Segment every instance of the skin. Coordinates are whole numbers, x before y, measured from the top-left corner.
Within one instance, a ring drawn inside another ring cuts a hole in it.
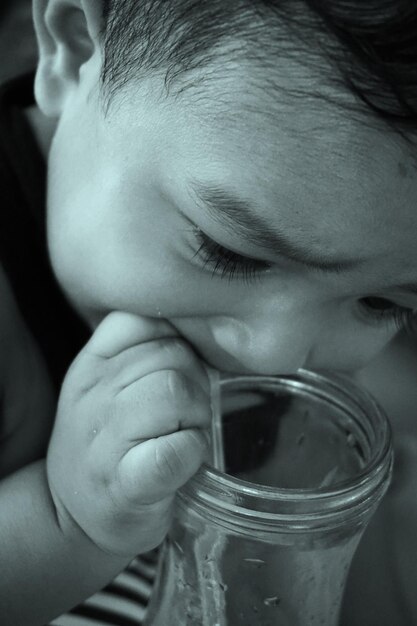
[[[0,586],[0,621],[7,625],[44,623],[97,590],[114,577],[135,554],[159,544],[169,527],[172,501],[177,488],[191,477],[208,454],[204,432],[211,420],[206,364],[221,370],[279,374],[291,372],[302,366],[354,370],[372,359],[396,335],[394,326],[372,322],[357,309],[358,299],[377,295],[411,308],[417,301],[386,286],[417,279],[416,222],[414,215],[417,181],[404,146],[384,132],[318,111],[309,105],[288,109],[286,118],[299,130],[332,124],[331,134],[304,133],[303,142],[278,124],[266,124],[264,116],[246,115],[241,102],[262,109],[266,102],[253,85],[253,67],[232,68],[202,98],[161,99],[161,80],[150,76],[139,84],[130,83],[105,116],[99,89],[101,52],[98,35],[101,7],[99,0],[34,0],[34,12],[40,55],[36,79],[37,106],[27,113],[48,160],[48,242],[52,266],[67,297],[95,332],[70,369],[62,387],[46,459],[15,473],[0,483],[0,542],[9,549],[1,558],[7,576]],[[293,238],[308,239],[319,252],[352,258],[367,256],[359,271],[331,276],[312,272],[281,257],[265,258],[265,252],[251,248],[200,206],[188,191],[191,178],[227,186],[257,203],[258,214]],[[227,248],[274,263],[262,279],[248,285],[242,279],[223,280],[197,260],[196,226]],[[226,88],[229,105],[225,112],[215,106],[216,96]],[[279,78],[284,85],[302,75],[281,69]],[[31,581],[22,597],[21,580]]]
[[[330,111],[312,107],[292,108],[290,127],[307,130],[301,140],[279,125],[242,112],[242,93],[260,110],[266,105],[261,92],[251,88],[252,71],[232,71],[209,86],[206,99],[197,101],[188,93],[178,100],[161,97],[161,82],[156,77],[130,83],[105,117],[99,89],[100,47],[92,35],[87,55],[79,59],[69,47],[61,60],[54,56],[54,50],[41,61],[37,82],[38,105],[51,119],[53,139],[49,147],[43,131],[44,150],[49,150],[50,177],[48,211],[49,246],[53,267],[67,296],[93,329],[108,312],[119,309],[143,316],[162,317],[170,321],[204,361],[221,370],[275,374],[292,372],[301,367],[354,370],[364,365],[378,353],[397,331],[393,324],[372,321],[359,311],[358,299],[375,295],[407,307],[417,307],[417,296],[400,294],[390,286],[417,279],[416,219],[417,177],[405,148],[385,131],[336,116],[328,135],[309,133],[308,128],[323,125]],[[319,274],[273,253],[251,246],[218,222],[192,197],[188,184],[194,179],[226,186],[257,204],[257,214],[265,218],[272,229],[280,228],[295,241],[302,241],[306,232],[315,250],[334,257],[366,258],[359,269],[334,275]],[[241,277],[222,279],[193,258],[199,246],[192,228],[196,226],[226,248],[273,263],[273,268],[250,286]],[[95,12],[86,10],[83,23],[75,7],[62,38],[76,39],[87,25],[94,34]],[[226,93],[231,106],[226,113],[211,114],[217,90]],[[278,79],[285,88],[295,79],[283,69]],[[47,74],[46,62],[54,57],[55,74]],[[227,125],[229,117],[243,121]]]

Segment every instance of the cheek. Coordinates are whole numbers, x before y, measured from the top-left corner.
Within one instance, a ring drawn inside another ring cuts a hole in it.
[[[134,216],[125,211],[122,194],[101,194],[101,189],[92,190],[97,200],[89,205],[88,198],[80,194],[74,194],[56,206],[51,206],[51,214],[49,222],[49,232],[51,259],[59,281],[77,308],[86,308],[107,311],[118,309],[129,311],[141,315],[157,316],[159,311],[166,311],[165,315],[176,314],[176,308],[184,303],[178,298],[179,282],[183,282],[183,264],[178,262],[166,233],[156,226],[155,221],[147,219],[146,211],[139,208]]]
[[[307,366],[313,369],[333,369],[341,371],[353,372],[361,369],[374,359],[387,345],[391,340],[395,333],[390,333],[370,328],[362,327],[353,324],[350,328],[347,325],[331,335],[322,337],[320,341],[316,343],[312,352]]]

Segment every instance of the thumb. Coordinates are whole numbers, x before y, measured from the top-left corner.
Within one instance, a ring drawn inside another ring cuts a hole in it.
[[[142,442],[130,450],[121,461],[120,468],[122,483],[128,487],[128,497],[136,500],[142,504],[150,504],[174,494],[176,490],[183,486],[197,471],[203,462],[208,459],[208,452],[210,444],[208,432],[200,429],[186,429]]]

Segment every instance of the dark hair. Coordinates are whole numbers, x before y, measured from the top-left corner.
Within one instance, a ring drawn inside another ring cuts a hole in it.
[[[408,140],[417,135],[417,3],[413,0],[294,0],[103,0],[103,39],[104,55],[102,83],[109,100],[114,92],[133,78],[152,73],[163,73],[167,90],[177,87],[178,93],[196,85],[194,69],[211,67],[216,63],[236,58],[273,64],[281,57],[297,59],[310,67],[332,86],[334,94],[341,91],[355,97],[342,105],[356,111],[374,111],[374,119],[382,120]],[[322,93],[308,93],[308,87],[301,95],[332,99]]]

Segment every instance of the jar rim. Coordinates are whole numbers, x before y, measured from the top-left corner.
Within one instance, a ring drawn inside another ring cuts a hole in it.
[[[386,414],[371,394],[343,375],[302,369],[292,376],[262,376],[263,382],[277,384],[277,380],[284,385],[301,385],[312,393],[336,404],[345,411],[348,404],[353,409],[359,410],[368,421],[376,437],[376,441],[371,456],[362,468],[354,476],[330,486],[303,488],[280,488],[253,483],[224,473],[207,464],[203,464],[199,471],[182,489],[185,496],[197,498],[202,504],[247,515],[249,511],[274,515],[288,514],[288,509],[291,505],[302,515],[325,516],[345,512],[355,506],[355,510],[372,507],[387,488],[387,476],[392,472],[392,433]],[[253,377],[249,375],[222,378],[220,385],[245,383]]]

